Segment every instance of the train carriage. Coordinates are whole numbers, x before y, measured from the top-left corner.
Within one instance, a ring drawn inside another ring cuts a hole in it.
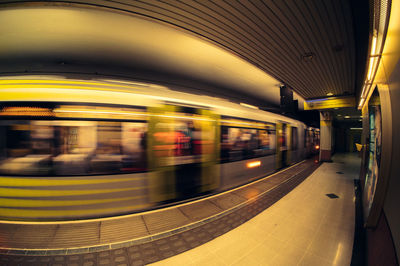
[[[173,91],[166,87],[150,84],[52,79],[12,80],[2,79],[0,83],[2,94],[0,105],[0,198],[0,218],[16,220],[60,220],[92,218],[126,214],[154,208],[167,204],[226,190],[249,182],[304,159],[310,152],[308,130],[302,122],[276,114],[254,109],[217,98]]]

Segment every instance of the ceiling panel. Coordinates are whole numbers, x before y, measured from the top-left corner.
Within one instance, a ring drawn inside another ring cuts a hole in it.
[[[125,11],[160,21],[189,32],[223,47],[250,62],[275,78],[291,87],[300,95],[306,99],[324,97],[329,93],[336,95],[354,95],[356,87],[356,51],[352,13],[352,8],[349,1],[343,0],[314,0],[300,1],[296,0],[278,1],[267,0],[261,1],[251,1],[247,0],[239,1],[222,0],[206,1],[169,0],[157,1],[153,0],[139,1],[105,1],[94,0],[90,1],[63,1],[63,4],[89,4],[93,6],[110,8],[114,10]],[[32,2],[30,1],[8,1],[12,2]]]

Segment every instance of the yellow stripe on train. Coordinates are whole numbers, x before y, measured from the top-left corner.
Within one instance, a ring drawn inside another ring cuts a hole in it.
[[[133,200],[135,199],[144,198],[144,196],[134,196],[130,197],[115,198],[107,199],[83,200],[51,200],[53,199],[45,200],[36,200],[14,199],[2,198],[0,201],[0,208],[7,207],[17,207],[21,208],[28,207],[50,207],[71,206],[90,205],[104,203]]]
[[[132,205],[123,207],[119,207],[96,209],[87,209],[65,210],[33,210],[5,208],[0,208],[0,217],[27,218],[37,218],[39,219],[45,217],[66,217],[70,216],[74,217],[85,216],[92,216],[108,214],[116,213],[121,212],[126,212],[138,209],[144,209],[150,207],[154,205],[148,204],[138,204],[136,205]]]
[[[65,179],[65,180],[57,178],[51,179],[44,179],[12,177],[0,177],[0,186],[5,187],[29,187],[52,186],[57,186],[80,185],[109,183],[113,183],[131,181],[135,181],[143,178],[133,177],[120,178],[98,179],[81,179],[75,180]],[[0,197],[2,196],[0,193]]]
[[[133,188],[127,188],[105,189],[79,190],[35,190],[29,189],[7,188],[0,188],[0,197],[46,197],[67,196],[84,195],[99,194],[116,192],[131,191],[147,189],[147,187],[135,187]]]

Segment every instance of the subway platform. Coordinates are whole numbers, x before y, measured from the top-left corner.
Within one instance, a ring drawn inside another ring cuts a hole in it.
[[[141,265],[153,263],[160,265],[340,265],[350,265],[353,243],[355,213],[354,196],[354,179],[358,178],[360,159],[353,155],[341,155],[334,157],[334,163],[324,163],[320,167],[311,160],[304,161],[271,175],[246,185],[220,194],[174,206],[148,212],[118,217],[83,221],[42,223],[0,222],[0,265]]]
[[[201,246],[154,264],[155,265],[305,265],[351,265],[355,225],[355,203],[354,180],[359,178],[360,159],[354,154],[341,154],[333,157],[333,163],[324,163],[302,183],[276,203],[245,223],[225,234]]]

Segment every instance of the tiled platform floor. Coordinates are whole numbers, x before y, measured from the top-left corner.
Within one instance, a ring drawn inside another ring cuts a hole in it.
[[[324,163],[310,176],[296,188],[272,206],[245,223],[237,227],[231,231],[200,246],[180,254],[158,262],[153,265],[308,265],[350,265],[353,243],[355,213],[354,198],[354,184],[353,180],[358,178],[360,160],[356,154],[341,154],[333,157],[333,163]],[[326,194],[334,193],[339,198],[329,198]]]
[[[131,246],[148,242],[167,237],[211,222],[229,214],[241,217],[239,225],[274,203],[293,189],[296,185],[304,180],[317,166],[310,159],[297,164],[248,185],[209,197],[152,211],[123,216],[79,221],[26,223],[27,222],[0,221],[0,254],[49,255],[63,255],[94,252]],[[261,203],[256,199],[261,198],[265,200]],[[240,210],[244,207],[245,211]]]
[[[231,230],[244,223],[275,203],[309,176],[318,166],[311,160],[307,160],[250,184],[214,196],[172,207],[135,215],[89,221],[48,224],[38,223],[29,224],[1,223],[0,242],[6,246],[0,249],[0,265],[127,265],[143,265],[164,259],[201,245]],[[108,244],[90,246],[90,244],[97,244],[103,239],[112,243]],[[146,230],[137,230],[137,225],[146,223]],[[56,232],[51,238],[47,233],[47,229]],[[215,207],[219,208],[219,213],[214,215]],[[98,230],[90,230],[96,223]],[[143,233],[144,237],[131,239]],[[183,217],[185,221],[179,221],[178,217]],[[173,214],[174,210],[183,215]],[[158,219],[149,219],[155,215]],[[128,232],[135,232],[134,236]],[[132,240],[124,241],[128,237]],[[214,207],[209,209],[207,205]]]

